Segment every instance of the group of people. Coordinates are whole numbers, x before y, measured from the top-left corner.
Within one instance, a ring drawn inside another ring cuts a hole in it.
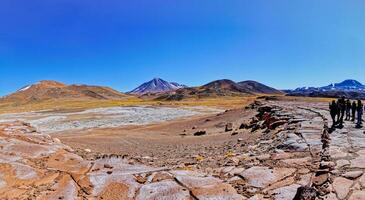
[[[350,99],[345,100],[345,96],[336,101],[334,100],[330,103],[329,108],[330,108],[330,112],[333,122],[332,128],[334,128],[337,126],[341,128],[343,127],[343,123],[345,119],[345,121],[351,121],[355,122],[356,119],[356,126],[357,128],[361,128],[362,124],[362,117],[364,109],[364,107],[362,104],[361,100],[353,101],[351,103]]]

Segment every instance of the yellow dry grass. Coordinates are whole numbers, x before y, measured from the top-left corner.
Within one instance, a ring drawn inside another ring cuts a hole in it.
[[[108,107],[125,106],[136,106],[140,105],[161,106],[181,107],[182,106],[204,106],[224,109],[241,108],[253,102],[259,95],[254,96],[244,97],[225,97],[203,98],[200,99],[196,98],[185,99],[181,101],[166,101],[146,100],[135,97],[130,97],[120,100],[101,100],[79,99],[78,100],[72,99],[56,99],[19,105],[12,103],[0,103],[0,114],[7,113],[14,113],[36,111],[55,111],[59,112],[78,111],[87,109]],[[277,99],[281,101],[291,101],[314,102],[330,102],[333,98],[322,98],[300,97],[276,96]]]
[[[336,99],[332,98],[316,97],[304,97],[288,96],[281,96],[280,95],[279,100],[287,101],[291,101],[308,102],[331,102],[331,101]]]
[[[73,99],[56,99],[17,105],[13,103],[0,103],[0,114],[7,113],[15,113],[35,111],[54,111],[59,112],[76,111],[95,108],[111,107],[122,106],[136,106],[140,105],[161,106],[169,106],[173,107],[186,106],[204,106],[220,108],[229,108],[242,107],[252,102],[256,99],[256,95],[255,97],[222,97],[216,98],[194,99],[188,99],[180,101],[167,101],[145,100],[136,97],[132,97],[120,100],[99,100],[81,99],[77,100]]]

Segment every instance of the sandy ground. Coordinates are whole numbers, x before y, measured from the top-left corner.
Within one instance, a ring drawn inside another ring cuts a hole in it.
[[[65,143],[75,148],[90,149],[94,152],[119,154],[137,159],[140,158],[141,162],[155,166],[174,166],[182,163],[195,161],[197,156],[212,158],[211,160],[205,160],[204,167],[214,167],[224,164],[218,159],[213,158],[224,158],[227,152],[232,151],[243,151],[247,146],[243,143],[255,143],[260,134],[247,134],[248,130],[239,130],[238,128],[242,123],[250,120],[256,113],[251,110],[239,109],[235,109],[216,114],[210,114],[202,116],[194,116],[187,119],[180,119],[162,123],[142,126],[131,126],[120,128],[106,128],[92,129],[81,131],[66,131],[56,134],[58,138]],[[226,132],[225,128],[228,123],[232,123],[237,134],[232,136],[232,131]],[[199,131],[206,131],[206,135],[200,137],[193,134]],[[237,139],[244,140],[241,144],[237,145]]]

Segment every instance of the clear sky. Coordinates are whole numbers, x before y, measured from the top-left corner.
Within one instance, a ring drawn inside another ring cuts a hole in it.
[[[301,86],[320,86],[350,78],[365,82],[365,1],[361,0],[0,0],[0,95],[4,95],[16,90],[23,86],[40,80],[49,79],[69,83],[80,83],[110,86],[121,91],[127,91],[148,80],[157,77],[193,86],[203,84],[212,80],[226,78],[238,81],[252,79],[280,89],[294,88]]]

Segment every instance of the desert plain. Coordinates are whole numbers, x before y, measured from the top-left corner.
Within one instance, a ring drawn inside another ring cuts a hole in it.
[[[332,99],[318,98],[286,97],[279,96],[238,97],[234,98],[199,101],[184,101],[172,103],[151,101],[136,102],[131,105],[103,105],[98,108],[81,106],[61,107],[54,110],[45,108],[30,112],[5,113],[0,115],[0,162],[0,194],[3,199],[157,199],[247,199],[253,200],[270,199],[300,199],[307,195],[309,199],[365,199],[365,156],[365,140],[364,129],[355,129],[354,122],[346,121],[344,128],[332,131],[328,128],[331,124],[327,103]]]

